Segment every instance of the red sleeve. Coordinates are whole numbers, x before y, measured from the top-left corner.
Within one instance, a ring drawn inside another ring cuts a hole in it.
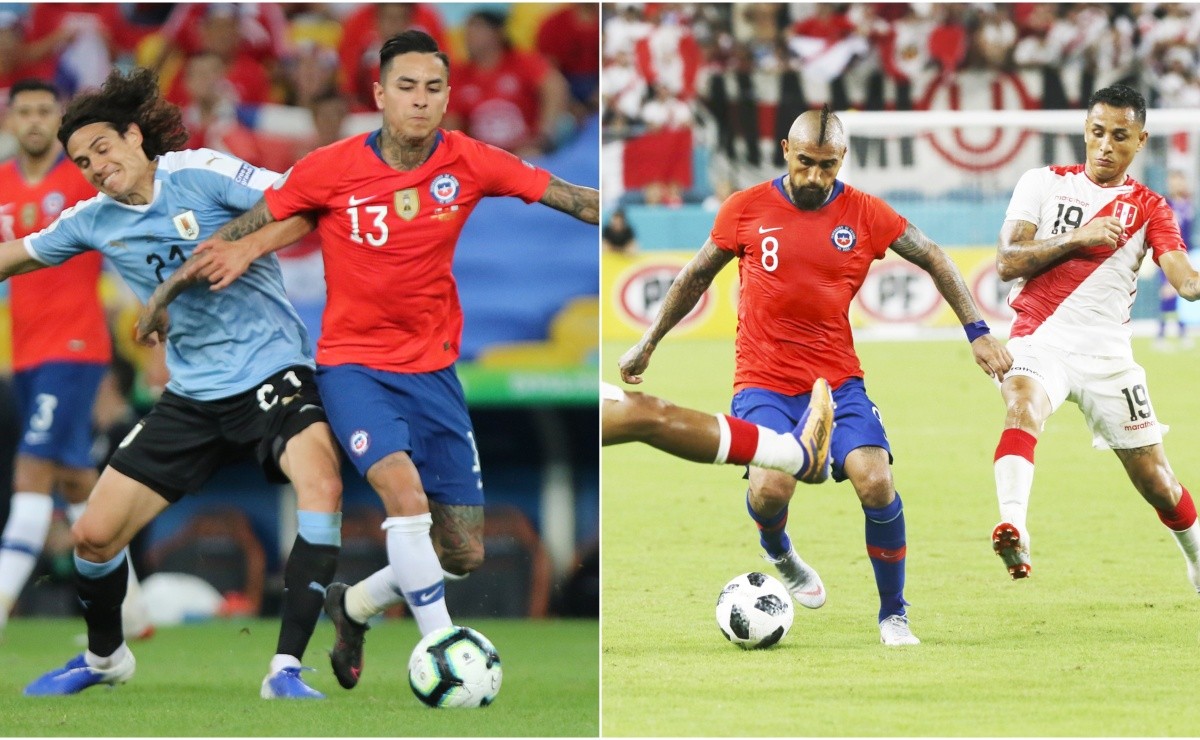
[[[550,181],[550,172],[525,162],[511,153],[488,144],[470,139],[465,139],[473,144],[478,151],[466,158],[471,162],[474,173],[479,179],[485,195],[492,196],[516,196],[529,203],[539,200],[545,193]]]
[[[287,172],[262,194],[274,220],[284,220],[298,213],[328,210],[332,190],[338,181],[336,157],[341,147],[331,147],[318,150],[303,157]],[[331,159],[329,152],[335,153]]]
[[[540,53],[527,52],[521,53],[516,57],[519,61],[519,67],[521,71],[521,76],[532,82],[535,87],[540,86],[551,69],[550,63]]]
[[[908,225],[907,220],[901,216],[883,200],[874,196],[866,196],[871,204],[869,212],[871,233],[879,237],[873,245],[877,259],[882,258],[891,244],[903,234]]]
[[[745,206],[745,198],[741,197],[741,193],[735,193],[724,202],[718,211],[710,236],[711,241],[719,248],[726,251],[732,252],[740,258],[743,252],[742,245],[738,244],[737,232]]]
[[[1182,251],[1187,252],[1187,247],[1184,241],[1173,211],[1166,200],[1160,196],[1148,220],[1146,230],[1146,242],[1151,251],[1154,262],[1158,264],[1160,257],[1167,252],[1176,251]]]

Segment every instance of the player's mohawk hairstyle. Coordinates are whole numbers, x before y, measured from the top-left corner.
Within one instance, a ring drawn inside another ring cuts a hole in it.
[[[818,146],[824,145],[825,141],[829,119],[831,114],[831,110],[828,103],[822,105],[821,111],[820,126],[817,142]]]
[[[164,153],[181,149],[190,138],[183,124],[180,108],[161,97],[157,78],[151,70],[138,68],[126,76],[116,69],[111,71],[101,89],[81,94],[72,100],[64,113],[58,138],[65,148],[69,139],[78,129],[93,123],[105,123],[123,135],[133,123],[137,124],[143,135],[142,148],[148,159],[152,160]]]

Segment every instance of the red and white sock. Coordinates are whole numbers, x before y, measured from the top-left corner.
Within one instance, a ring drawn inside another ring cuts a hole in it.
[[[789,434],[782,434],[737,418],[722,414],[716,415],[720,431],[720,444],[714,463],[750,465],[778,470],[794,474],[803,468],[806,463],[806,456],[798,441]]]
[[[1156,509],[1159,518],[1172,533],[1176,540],[1188,563],[1189,573],[1198,590],[1200,588],[1200,562],[1200,524],[1197,520],[1196,508],[1188,490],[1182,486],[1182,496],[1171,511]]]
[[[1034,449],[1038,439],[1022,429],[1005,429],[1002,433],[994,458],[994,473],[1001,520],[1014,524],[1024,537],[1028,536],[1026,520],[1034,473]]]

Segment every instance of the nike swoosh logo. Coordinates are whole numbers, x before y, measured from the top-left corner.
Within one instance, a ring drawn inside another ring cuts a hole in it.
[[[760,226],[758,230],[758,234],[764,234],[769,233],[775,231],[782,230],[783,227],[763,228],[765,227]]]
[[[358,198],[351,196],[348,200],[350,206],[356,206],[360,204],[364,203],[373,199],[378,196],[370,196],[362,198]]]

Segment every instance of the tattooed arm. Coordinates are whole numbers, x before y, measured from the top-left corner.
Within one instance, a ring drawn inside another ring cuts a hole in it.
[[[1041,240],[1034,239],[1037,228],[1035,224],[1021,220],[1008,220],[1003,223],[997,253],[997,267],[1000,278],[1006,281],[1035,275],[1076,249],[1088,246],[1106,246],[1115,249],[1124,229],[1119,219],[1112,216],[1097,218],[1079,228]]]
[[[276,222],[262,198],[250,210],[226,224],[211,237],[196,247],[189,259],[155,290],[139,317],[135,338],[140,343],[153,347],[156,339],[165,342],[169,321],[167,306],[185,290],[201,282],[210,281],[212,290],[224,289],[246,271],[255,259],[297,241],[315,228],[315,217],[309,214],[301,214]]]
[[[642,382],[641,375],[649,364],[650,357],[662,337],[685,316],[690,312],[710,285],[717,273],[733,259],[734,253],[718,248],[709,238],[697,254],[681,271],[674,280],[653,323],[646,331],[636,345],[625,352],[618,362],[623,380],[627,383],[637,384]]]
[[[1189,301],[1195,301],[1200,298],[1200,274],[1189,261],[1187,252],[1181,251],[1171,251],[1162,255],[1159,260],[1159,266],[1163,271],[1168,281],[1175,289],[1179,296]]]
[[[557,177],[552,175],[549,185],[539,202],[576,218],[587,223],[594,224],[599,224],[599,195],[598,190],[569,183]]]
[[[909,224],[901,235],[889,247],[898,254],[926,271],[933,280],[939,292],[951,307],[962,324],[966,325],[981,321],[981,316],[967,286],[955,264],[939,246],[927,238],[917,227]],[[1012,358],[1006,349],[988,332],[972,340],[971,344],[976,363],[987,373],[1001,379],[1011,366]]]

